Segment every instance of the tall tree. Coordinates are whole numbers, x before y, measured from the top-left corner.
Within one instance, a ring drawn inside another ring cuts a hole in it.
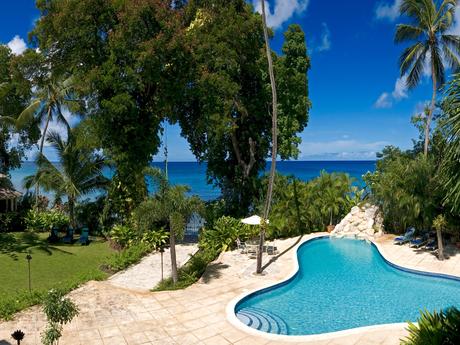
[[[117,211],[130,210],[146,196],[146,189],[142,172],[159,149],[161,121],[171,113],[171,103],[180,99],[179,87],[182,73],[184,53],[181,48],[180,6],[173,6],[170,0],[89,0],[47,1],[43,0],[36,3],[42,15],[32,34],[32,39],[49,58],[53,71],[58,74],[71,73],[76,81],[79,95],[87,101],[87,114],[94,129],[95,143],[114,164],[115,174],[112,187],[109,191],[109,200],[120,199],[113,205],[120,205]]]
[[[19,168],[27,150],[30,149],[39,137],[39,130],[36,123],[30,123],[25,126],[20,127],[16,126],[17,122],[17,116],[27,104],[31,95],[31,83],[28,76],[22,68],[22,62],[28,59],[29,55],[27,51],[24,56],[14,56],[8,47],[0,45],[0,173],[7,174],[12,169]],[[12,144],[15,138],[15,145]]]
[[[38,167],[36,174],[26,177],[24,181],[25,187],[29,188],[34,185],[40,184],[45,190],[54,192],[57,197],[67,196],[67,198],[71,225],[75,228],[76,224],[74,211],[76,203],[80,197],[88,194],[102,188],[107,184],[107,180],[103,175],[103,169],[105,162],[103,157],[88,150],[81,148],[76,145],[75,137],[71,131],[69,132],[68,139],[64,140],[58,132],[51,131],[47,136],[47,140],[57,154],[59,163],[61,167],[59,168],[49,161],[43,153],[38,153],[37,161]]]
[[[410,46],[404,50],[399,61],[401,76],[407,76],[406,83],[409,88],[417,87],[427,61],[429,65],[432,82],[432,95],[430,108],[425,120],[424,153],[427,157],[430,137],[430,128],[436,101],[437,91],[445,82],[445,67],[450,67],[456,72],[460,70],[460,39],[458,35],[450,34],[448,30],[452,27],[457,0],[444,0],[440,2],[433,0],[403,0],[400,7],[400,13],[409,19],[409,23],[398,24],[395,36],[395,43],[411,42]]]
[[[278,137],[277,120],[278,107],[276,83],[275,79],[272,55],[269,42],[269,36],[266,21],[265,4],[265,0],[261,0],[262,14],[262,20],[267,59],[268,63],[268,69],[272,94],[272,112],[271,116],[272,120],[272,140],[271,163],[267,191],[264,208],[259,241],[259,245],[257,253],[256,273],[262,273],[262,257],[265,233],[266,229],[269,212],[271,204],[276,170],[277,148],[278,146],[277,141]]]
[[[262,195],[260,175],[266,168],[266,158],[270,156],[270,143],[272,139],[272,118],[266,114],[272,103],[262,20],[244,0],[226,2],[215,0],[191,0],[186,7],[187,40],[191,64],[189,79],[176,113],[181,129],[198,161],[206,162],[208,180],[220,188],[226,202],[227,212],[237,216],[245,216],[253,204],[254,198],[260,200]],[[274,67],[278,78],[283,80],[278,107],[280,126],[278,134],[282,142],[279,153],[282,158],[295,157],[297,145],[300,141],[296,134],[307,125],[309,105],[306,80],[309,64],[304,39],[301,43],[302,50],[294,44],[303,34],[298,26],[289,37],[290,47],[282,58],[272,52]],[[291,90],[283,88],[292,85],[294,78],[298,84]],[[292,63],[302,59],[304,63]]]

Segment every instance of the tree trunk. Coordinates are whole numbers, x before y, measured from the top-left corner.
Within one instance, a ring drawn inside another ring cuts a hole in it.
[[[76,228],[75,213],[75,211],[74,213],[75,205],[75,201],[73,198],[69,197],[68,202],[69,209],[69,213],[70,223],[72,227],[75,231]]]
[[[442,261],[443,260],[444,260],[443,246],[442,237],[441,229],[439,227],[436,231],[437,235],[438,249],[438,259]]]
[[[47,118],[42,136],[40,144],[39,151],[40,155],[44,154],[43,153],[44,142],[45,140],[47,131],[51,117],[51,108],[49,108],[48,111]],[[35,206],[38,207],[39,195],[39,184],[37,181],[35,188]]]
[[[176,284],[178,280],[177,263],[176,259],[175,242],[175,234],[173,230],[171,228],[170,233],[170,246],[171,266],[171,276],[174,284]]]
[[[262,257],[265,234],[267,223],[271,202],[276,169],[277,147],[277,95],[271,51],[269,43],[268,31],[266,22],[265,1],[261,0],[262,8],[262,16],[264,36],[266,48],[266,52],[272,93],[272,154],[271,165],[268,185],[267,194],[264,207],[263,219],[262,221],[259,242],[259,246],[257,254],[257,259],[256,274],[262,274]]]
[[[430,137],[430,127],[434,110],[435,106],[436,97],[437,89],[437,80],[436,76],[433,62],[431,62],[432,84],[432,98],[430,107],[427,119],[426,118],[425,129],[424,151],[425,158],[428,154],[428,149]]]
[[[330,210],[330,221],[329,225],[332,226],[333,220],[332,207]]]

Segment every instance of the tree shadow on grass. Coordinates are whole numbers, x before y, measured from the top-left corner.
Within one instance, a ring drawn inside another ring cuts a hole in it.
[[[221,271],[231,266],[218,262],[213,262],[208,265],[205,272],[201,278],[201,281],[206,284],[207,284],[214,279],[216,279],[220,278],[222,274]]]
[[[28,232],[25,232],[14,235],[10,233],[0,233],[0,253],[10,256],[14,260],[18,260],[20,254],[24,254],[28,253],[32,250],[37,250],[45,253],[51,255],[55,252],[59,252],[65,254],[73,255],[73,253],[67,251],[55,246],[49,244],[46,239],[40,238],[36,233]]]

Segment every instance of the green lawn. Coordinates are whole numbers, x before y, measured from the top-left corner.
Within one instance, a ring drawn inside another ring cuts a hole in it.
[[[0,234],[0,318],[8,318],[16,311],[40,301],[42,294],[51,288],[60,288],[68,291],[83,282],[93,279],[104,279],[108,275],[99,269],[102,263],[111,255],[112,251],[106,242],[99,240],[92,241],[88,246],[81,246],[78,242],[72,245],[60,244],[48,244],[46,240],[47,234],[24,233],[18,233]],[[29,251],[32,256],[31,265],[31,282],[33,293],[28,293],[28,269],[26,256]]]

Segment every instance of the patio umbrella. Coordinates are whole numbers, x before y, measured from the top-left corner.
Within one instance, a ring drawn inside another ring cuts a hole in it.
[[[248,217],[241,220],[242,223],[252,225],[261,225],[261,221],[262,219],[261,217],[257,215],[253,215],[253,216]],[[267,225],[269,222],[269,220],[266,220]]]

